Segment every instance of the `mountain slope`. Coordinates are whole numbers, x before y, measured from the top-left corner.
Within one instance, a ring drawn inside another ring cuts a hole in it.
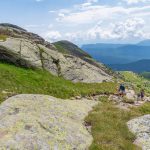
[[[146,40],[145,40],[138,43],[138,45],[143,46],[150,46],[150,39]]]
[[[61,76],[65,78],[74,82],[82,82],[93,83],[98,82],[109,81],[113,78],[112,77],[109,70],[102,64],[96,62],[87,54],[80,49],[75,45],[71,43],[66,41],[60,42],[59,43],[61,43],[61,47],[57,48],[58,43],[56,44],[55,42],[55,45],[45,41],[44,39],[37,35],[33,33],[31,33],[15,25],[7,24],[0,24],[0,60],[15,64],[15,65],[30,68],[39,68],[48,71],[54,75]],[[65,49],[65,53],[63,52]]]
[[[108,65],[113,69],[119,71],[131,71],[139,73],[142,72],[149,72],[150,70],[150,60],[141,60],[139,61],[138,61],[126,64],[120,64]]]
[[[94,66],[100,68],[105,72],[110,75],[115,75],[115,72],[112,71],[105,66],[101,63],[99,62],[101,61],[98,62],[95,60],[87,53],[81,49],[76,45],[68,41],[60,41],[53,43],[54,45],[57,49],[57,50],[65,55],[70,55],[78,57],[81,59]]]
[[[144,72],[140,73],[140,75],[147,79],[150,79],[150,72]]]
[[[59,41],[54,43],[53,43],[56,47],[58,51],[65,54],[69,54],[74,55],[81,58],[83,57],[87,57],[91,58],[92,57],[77,46],[74,44],[68,41]]]
[[[101,43],[103,44],[84,45],[81,47],[94,58],[99,61],[101,61],[106,64],[122,64],[129,63],[135,61],[137,61],[143,59],[150,59],[150,46],[136,45],[122,44],[105,44]],[[143,52],[144,50],[144,54]]]

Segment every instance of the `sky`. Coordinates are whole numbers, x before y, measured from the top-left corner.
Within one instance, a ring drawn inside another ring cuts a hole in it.
[[[150,0],[0,0],[0,23],[9,23],[17,25],[22,27],[26,29],[31,32],[37,33],[48,41],[53,42],[61,40],[68,40],[80,45],[89,43],[135,43],[145,39],[150,39]]]

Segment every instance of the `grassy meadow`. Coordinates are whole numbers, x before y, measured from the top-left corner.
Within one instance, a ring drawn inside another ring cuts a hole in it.
[[[29,93],[36,94],[45,94],[57,97],[67,99],[76,96],[85,96],[97,94],[110,94],[115,92],[117,85],[116,83],[98,83],[89,84],[83,83],[72,83],[72,82],[59,77],[54,76],[48,72],[47,71],[39,70],[34,70],[16,67],[16,66],[8,64],[0,63],[0,101],[2,102],[7,96],[12,95],[24,93],[31,94]],[[7,94],[4,93],[9,93]]]

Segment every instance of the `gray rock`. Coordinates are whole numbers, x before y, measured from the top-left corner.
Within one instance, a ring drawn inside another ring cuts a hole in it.
[[[93,62],[93,64],[91,63],[92,59],[88,62],[81,58],[73,55],[66,54],[60,53],[62,52],[57,51],[55,46],[49,43],[44,41],[44,39],[43,39],[37,35],[30,33],[23,29],[13,25],[5,24],[0,25],[0,33],[7,35],[9,37],[4,41],[0,41],[0,60],[3,60],[14,64],[18,66],[21,66],[29,68],[38,68],[46,70],[53,74],[53,75],[62,76],[66,79],[75,82],[83,82],[92,83],[97,82],[110,81],[112,80],[112,76],[107,73],[107,69],[103,65],[99,63]]]
[[[134,90],[128,90],[127,88],[126,93],[126,98],[130,100],[136,100],[137,98],[137,96]]]
[[[141,147],[142,147],[143,150],[150,150],[150,115],[146,115],[138,118],[136,118],[132,120],[127,123],[128,126],[132,133],[133,132],[135,134],[137,138],[135,142],[134,143]]]
[[[52,149],[65,150],[73,150],[71,149],[84,150],[88,148],[92,142],[92,137],[89,133],[86,128],[83,124],[85,116],[89,115],[88,113],[97,102],[93,101],[85,100],[81,101],[73,100],[64,100],[55,98],[50,96],[40,95],[19,95],[12,97],[5,101],[0,107],[0,149],[33,150],[33,149],[42,150],[48,150]]]

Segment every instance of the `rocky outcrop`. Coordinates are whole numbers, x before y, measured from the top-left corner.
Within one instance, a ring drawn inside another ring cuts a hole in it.
[[[37,149],[48,150],[52,149],[71,150],[75,149],[78,150],[84,150],[88,148],[92,142],[92,137],[89,133],[84,125],[83,126],[85,116],[89,114],[88,113],[97,102],[93,101],[85,100],[77,101],[79,100],[63,100],[54,98],[54,97],[42,95],[17,95],[5,101],[0,107],[0,149],[11,149],[30,150]]]
[[[18,26],[6,23],[2,24],[0,24],[0,34],[3,35],[7,35],[8,37],[21,38],[31,40],[33,42],[43,44],[47,45],[46,44],[45,40],[36,34],[28,32],[28,31]]]
[[[133,102],[137,101],[137,95],[134,90],[130,89],[126,89],[125,91],[125,95],[123,97],[119,96],[119,94],[114,95],[110,95],[109,97],[109,101],[110,100],[116,103],[125,102],[127,101],[128,102],[132,101]]]
[[[12,63],[16,65],[31,68],[38,68],[46,70],[57,76],[62,76],[66,79],[71,80],[75,82],[85,82],[89,83],[96,82],[110,81],[113,77],[106,72],[107,68],[103,65],[99,63],[94,62],[90,57],[86,57],[87,61],[76,55],[71,54],[61,53],[54,45],[47,42],[42,38],[35,34],[27,32],[27,31],[19,27],[13,25],[5,24],[0,24],[0,34],[5,34],[3,35],[7,36],[6,40],[0,41],[0,60],[6,61],[10,63]],[[91,62],[92,60],[93,64]]]
[[[146,115],[138,118],[136,118],[132,120],[127,123],[128,126],[132,133],[133,132],[136,136],[137,138],[134,143],[139,146],[142,147],[143,150],[150,150],[150,115]]]
[[[129,89],[129,91],[127,88],[126,93],[126,98],[130,100],[135,100],[136,102],[137,98],[137,95],[134,90]]]
[[[101,68],[101,70],[102,70],[108,74],[114,76],[118,77],[118,74],[114,72],[109,68],[100,63],[99,63],[95,60],[87,53],[80,48],[76,45],[68,41],[62,40],[64,41],[60,41],[53,43],[56,48],[56,50],[64,54],[66,54],[70,55],[75,56],[92,65],[93,66],[98,67],[96,68]]]

